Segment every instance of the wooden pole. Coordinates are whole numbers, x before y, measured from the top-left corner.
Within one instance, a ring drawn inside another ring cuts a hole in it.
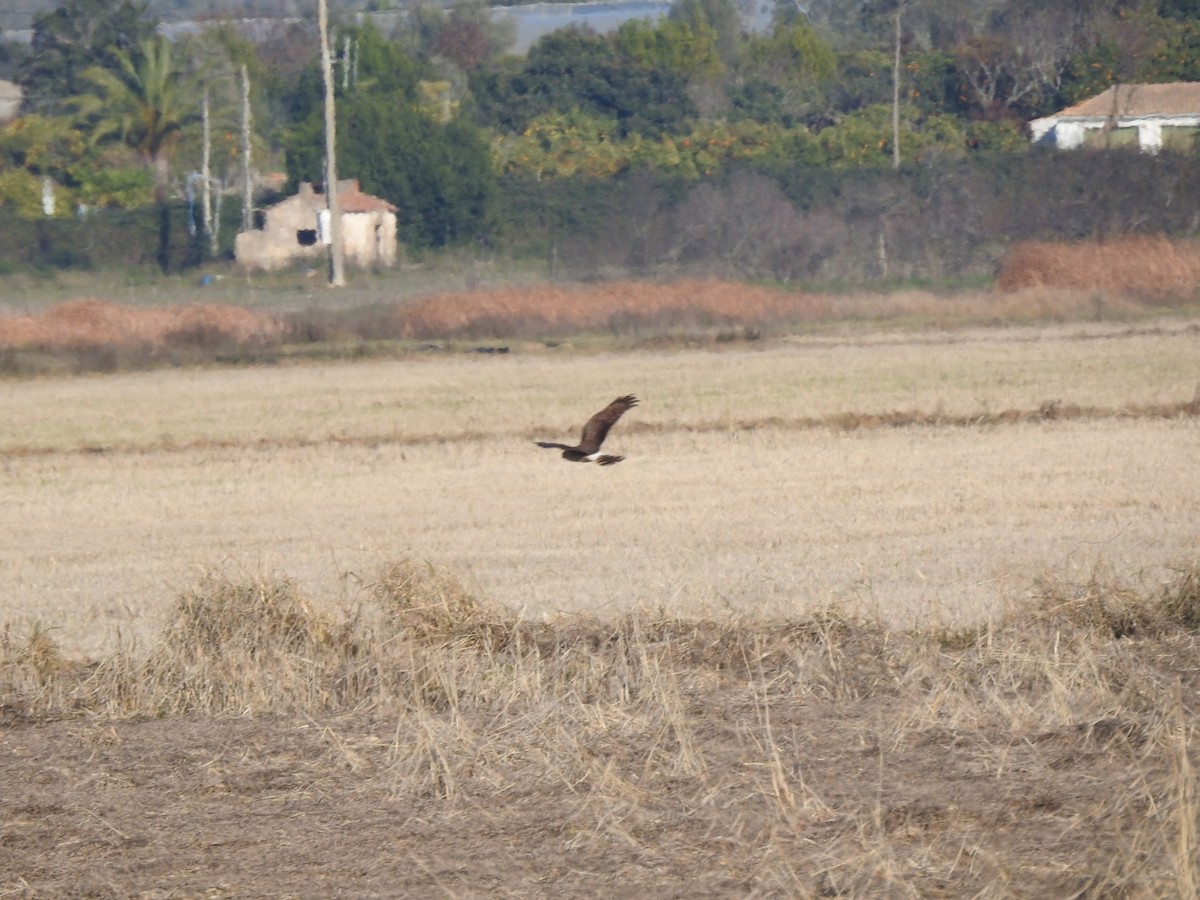
[[[892,119],[893,141],[893,169],[899,169],[901,164],[900,143],[900,89],[901,67],[901,16],[903,9],[903,4],[896,8],[895,19],[895,37],[893,79],[893,100]]]
[[[337,193],[336,148],[336,123],[332,66],[328,28],[328,17],[326,0],[318,0],[318,12],[322,62],[325,90],[325,109],[326,178],[325,191],[328,215],[329,257],[329,285],[336,287],[344,285],[344,249],[342,245],[340,208]]]
[[[241,125],[241,145],[243,188],[243,230],[250,230],[254,227],[253,212],[253,185],[251,161],[251,132],[250,87],[247,66],[243,64],[240,71],[241,77],[242,110]]]
[[[202,107],[202,123],[203,139],[201,173],[201,184],[202,221],[205,234],[209,241],[210,255],[215,258],[217,254],[217,237],[213,225],[213,210],[210,167],[211,145],[211,132],[209,94],[207,88],[203,92]]]

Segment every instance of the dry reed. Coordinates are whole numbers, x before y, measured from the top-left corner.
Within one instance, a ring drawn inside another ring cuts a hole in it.
[[[643,326],[660,327],[759,326],[781,321],[796,322],[813,321],[828,313],[828,300],[815,295],[790,293],[757,286],[705,280],[687,280],[666,284],[623,281],[566,287],[550,285],[498,289],[467,294],[446,294],[433,296],[397,310],[400,334],[413,339],[558,335],[599,330],[627,333]]]
[[[82,299],[60,304],[40,314],[0,317],[0,348],[10,349],[34,347],[53,352],[101,347],[145,346],[154,348],[235,345],[264,345],[278,342],[282,334],[282,325],[275,317],[234,306],[219,304],[192,304],[169,307],[138,308],[97,299]]]
[[[1022,242],[1015,245],[1006,254],[996,284],[1004,292],[1040,287],[1090,291],[1141,298],[1160,303],[1175,299],[1193,300],[1200,289],[1200,244],[1194,241],[1174,241],[1162,236],[1131,236],[1098,241],[1082,241],[1070,243]]]

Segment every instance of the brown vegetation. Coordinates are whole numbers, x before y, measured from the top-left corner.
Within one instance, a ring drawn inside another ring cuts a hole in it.
[[[310,310],[274,316],[224,304],[191,304],[180,306],[134,307],[96,299],[70,301],[38,314],[0,318],[0,367],[14,374],[34,374],[44,371],[133,368],[163,360],[251,359],[276,354],[282,344],[338,346],[352,343],[367,353],[365,343],[374,341],[509,338],[537,339],[600,331],[618,335],[661,334],[681,331],[692,336],[719,329],[717,339],[758,337],[763,326],[809,322],[830,315],[830,303],[822,297],[712,280],[685,280],[672,283],[618,281],[593,285],[535,284],[428,296],[417,301],[332,310]],[[55,358],[19,356],[29,349]]]
[[[641,327],[703,326],[760,326],[773,323],[813,321],[828,313],[828,301],[820,296],[787,292],[763,287],[709,280],[686,280],[669,283],[618,281],[594,285],[557,286],[551,285],[514,287],[467,294],[445,294],[427,298],[398,312],[401,334],[407,338],[502,337],[536,334],[557,335],[599,330],[627,333]]]
[[[150,892],[233,896],[498,892],[545,896],[687,891],[690,896],[1189,896],[1197,874],[1197,781],[1192,753],[1200,577],[1191,565],[1158,591],[1142,592],[1100,576],[1080,585],[1046,579],[1032,613],[963,632],[900,632],[832,608],[798,621],[676,617],[642,610],[609,620],[575,616],[535,624],[468,594],[451,574],[409,559],[387,566],[341,614],[318,614],[289,580],[208,578],[181,598],[163,637],[143,659],[123,649],[87,666],[66,659],[45,629],[0,636],[0,837],[0,887],[42,897],[86,888],[93,897]]]
[[[240,347],[260,347],[277,345],[283,334],[282,325],[276,317],[225,304],[191,304],[179,306],[139,308],[97,299],[81,299],[58,305],[40,314],[0,317],[0,351],[33,348],[49,353],[104,350],[141,356],[152,356],[174,349],[205,349],[209,351]]]
[[[634,335],[641,330],[741,328],[744,336],[755,336],[759,327],[774,324],[808,322],[829,314],[829,303],[821,297],[717,281],[687,280],[673,283],[613,282],[595,285],[520,285],[473,292],[433,295],[412,303],[391,304],[388,308],[295,313],[279,317],[222,304],[194,304],[166,307],[133,307],[96,299],[70,301],[35,315],[0,317],[0,352],[33,349],[59,355],[102,350],[121,356],[107,365],[135,365],[181,352],[275,351],[281,343],[335,343],[404,339],[539,338],[595,331]],[[89,366],[86,360],[77,360],[76,368]],[[22,367],[10,362],[7,367],[19,372]]]
[[[1200,292],[1200,243],[1193,241],[1174,241],[1164,237],[1132,236],[1099,241],[1081,241],[1072,243],[1027,241],[1014,245],[1005,256],[997,282],[1000,290],[1011,291],[1039,287],[1095,291],[1113,295],[1124,295],[1162,302],[1172,299],[1193,298]]]
[[[739,348],[577,353],[563,348],[492,356],[432,351],[390,362],[158,371],[114,378],[44,378],[7,385],[0,408],[18,427],[0,439],[1,491],[13,511],[0,573],[0,621],[52,621],[65,645],[94,654],[110,649],[115,630],[144,643],[159,631],[170,594],[191,578],[190,567],[220,559],[257,571],[262,564],[287,571],[317,597],[337,596],[337,572],[360,572],[400,549],[462,568],[485,595],[535,616],[562,609],[593,611],[666,602],[671,608],[804,609],[830,598],[904,626],[930,619],[965,625],[1020,600],[1033,572],[1105,559],[1133,579],[1187,553],[1199,520],[1200,479],[1190,459],[1196,416],[1195,331],[1182,320],[1133,325],[1097,324],[805,336]],[[554,470],[531,443],[578,428],[578,415],[631,387],[649,392],[613,438],[633,468],[615,482]],[[604,510],[600,543],[580,508]]]
[[[38,379],[11,386],[7,411],[23,432],[6,452],[15,546],[3,559],[10,613],[0,636],[0,889],[21,896],[848,896],[1193,896],[1200,869],[1200,786],[1196,774],[1200,564],[1186,559],[1160,583],[1157,552],[1194,534],[1195,480],[1180,474],[1198,411],[1188,325],[1102,327],[874,336],[857,344],[841,334],[736,352],[541,355],[538,360],[431,355],[420,363],[149,374],[117,379]],[[643,445],[621,491],[572,467],[539,467],[527,439],[570,417],[607,377],[654,386],[660,401],[622,431],[622,441]],[[439,551],[485,590],[468,590],[451,571],[395,554],[431,534],[454,535]],[[217,553],[227,562],[184,591],[185,578],[128,575],[157,555],[184,569]],[[286,545],[289,575],[247,576],[244,558],[271,559]],[[84,657],[77,639],[115,619],[119,637]],[[589,302],[558,299],[557,288],[529,294],[591,316]],[[579,288],[598,307],[612,311],[626,300]],[[597,509],[605,547],[576,510]],[[728,309],[758,290],[725,285]],[[1020,583],[1007,605],[988,580]],[[503,321],[530,326],[516,300]],[[982,590],[987,605],[953,615]],[[120,586],[98,601],[96,578]]]
[[[0,371],[16,375],[139,368],[158,364],[274,360],[286,356],[340,357],[403,353],[428,348],[429,341],[541,340],[583,335],[605,335],[641,345],[681,342],[707,344],[780,336],[789,332],[867,323],[934,324],[943,327],[1039,321],[1138,317],[1195,296],[1200,254],[1162,240],[1140,239],[1102,245],[1018,244],[1008,257],[998,284],[1003,290],[946,294],[926,289],[822,294],[717,280],[617,281],[589,284],[550,282],[508,284],[470,291],[426,294],[398,301],[386,282],[349,291],[346,302],[288,309],[275,314],[243,308],[244,296],[230,292],[229,302],[134,306],[98,299],[71,300],[35,314],[0,316]]]

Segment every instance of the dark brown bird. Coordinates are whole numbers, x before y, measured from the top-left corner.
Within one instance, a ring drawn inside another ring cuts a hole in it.
[[[552,442],[536,441],[538,447],[561,449],[563,458],[570,461],[583,462],[596,462],[603,466],[611,465],[622,461],[625,457],[617,455],[600,455],[599,450],[609,431],[625,412],[639,403],[634,395],[626,395],[618,398],[590,418],[583,428],[579,443],[575,446]]]

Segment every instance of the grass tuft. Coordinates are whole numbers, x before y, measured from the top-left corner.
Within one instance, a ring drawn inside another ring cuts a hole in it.
[[[553,798],[556,841],[576,854],[677,855],[720,834],[720,853],[740,872],[735,883],[790,894],[1007,896],[1015,887],[1040,896],[1089,895],[1189,896],[1197,882],[1198,785],[1192,748],[1198,722],[1190,698],[1200,638],[1194,628],[1200,562],[1181,566],[1166,587],[1138,591],[1096,571],[1081,585],[1046,577],[1026,610],[969,632],[901,632],[832,608],[797,621],[712,616],[690,619],[644,609],[610,619],[573,616],[536,624],[472,596],[451,572],[404,558],[383,567],[355,604],[336,615],[318,612],[289,579],[207,577],[180,598],[161,639],[140,659],[128,648],[88,666],[66,661],[44,625],[0,636],[0,716],[8,723],[89,717],[115,723],[129,716],[290,715],[324,733],[332,760],[395,802],[414,801],[432,817],[437,807],[510,810]],[[330,724],[366,714],[371,740],[354,742]],[[1041,844],[1032,855],[1023,836],[1033,828]]]
[[[329,643],[330,623],[318,616],[299,594],[293,582],[287,579],[238,582],[208,574],[199,585],[181,596],[160,648],[165,654],[195,657],[216,656],[232,652],[243,653],[253,661],[279,653],[309,653]]]
[[[490,608],[470,594],[453,573],[426,563],[404,559],[385,566],[378,579],[370,586],[373,596],[382,609],[391,628],[398,631],[405,631],[421,639],[464,635],[507,617],[501,610]]]
[[[1176,578],[1164,586],[1159,603],[1163,615],[1170,622],[1192,631],[1200,631],[1200,562],[1191,565],[1181,566],[1176,569]]]
[[[1143,593],[1132,587],[1115,582],[1100,572],[1093,572],[1087,583],[1072,583],[1048,576],[1040,581],[1037,589],[1032,618],[1037,621],[1059,625],[1068,624],[1115,638],[1129,637],[1159,630],[1165,623],[1157,604]]]

